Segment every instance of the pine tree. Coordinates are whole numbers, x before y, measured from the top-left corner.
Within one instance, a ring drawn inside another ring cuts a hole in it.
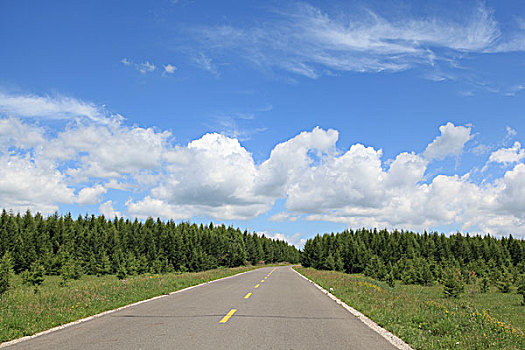
[[[335,261],[333,256],[330,252],[326,257],[323,262],[323,269],[328,270],[334,270],[335,268]]]
[[[31,265],[28,276],[28,282],[32,285],[34,286],[34,292],[37,293],[38,291],[39,286],[43,283],[45,279],[44,275],[45,271],[44,268],[40,262],[36,261],[31,264]]]
[[[511,277],[509,273],[508,272],[504,272],[500,277],[496,284],[500,292],[505,293],[509,293],[512,284],[511,283]]]
[[[395,280],[393,276],[392,272],[389,272],[386,277],[385,279],[390,288],[394,288],[395,286]]]
[[[525,305],[525,275],[522,275],[520,279],[518,279],[518,283],[517,284],[518,288],[517,290],[518,294],[522,295],[523,298],[522,305]]]
[[[452,297],[457,298],[464,290],[464,285],[461,279],[460,272],[456,270],[450,270],[447,274],[445,279],[443,283],[443,288],[444,296],[448,298]]]
[[[487,277],[483,277],[481,280],[480,288],[480,292],[483,293],[487,293],[489,291],[490,283],[489,279]]]
[[[120,264],[117,271],[116,276],[119,280],[124,280],[127,276],[128,274],[126,269],[124,265],[125,264]]]
[[[61,271],[61,275],[63,282],[63,284],[65,284],[70,280],[77,280],[81,278],[82,274],[82,268],[79,263],[75,260],[71,258],[67,260],[67,261],[62,267],[60,273]]]
[[[344,269],[344,263],[343,261],[340,253],[339,250],[336,250],[335,255],[335,259],[334,257],[335,264],[334,266],[336,271],[342,272]]]
[[[12,282],[12,276],[14,275],[13,264],[13,260],[9,251],[6,251],[0,261],[0,296],[7,292],[11,286]]]

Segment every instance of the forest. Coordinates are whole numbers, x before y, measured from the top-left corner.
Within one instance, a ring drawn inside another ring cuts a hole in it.
[[[347,230],[341,233],[318,235],[305,243],[301,260],[302,266],[325,270],[336,270],[348,273],[363,273],[368,276],[394,284],[397,279],[406,284],[430,285],[439,282],[449,286],[451,296],[457,296],[464,284],[479,283],[482,289],[487,290],[489,285],[497,286],[502,292],[509,292],[512,284],[522,284],[525,271],[525,241],[509,237],[498,238],[487,236],[454,234],[448,237],[444,234],[428,233],[419,234],[407,231],[396,231],[358,229],[360,230]]]
[[[0,257],[10,260],[10,264],[15,273],[29,272],[36,269],[47,275],[58,275],[64,273],[75,275],[88,274],[95,275],[116,274],[122,276],[145,273],[157,273],[178,271],[185,272],[196,272],[221,267],[235,267],[247,264],[286,262],[299,263],[300,251],[285,242],[226,226],[200,225],[148,218],[145,222],[120,218],[109,220],[102,216],[79,216],[75,221],[70,214],[61,216],[57,214],[45,217],[38,213],[34,215],[28,210],[24,215],[9,213],[4,209],[0,218]]]

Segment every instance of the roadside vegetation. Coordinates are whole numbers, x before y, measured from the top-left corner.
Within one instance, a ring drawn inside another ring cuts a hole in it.
[[[284,242],[222,225],[198,225],[185,222],[176,223],[172,220],[166,222],[149,218],[143,222],[120,218],[109,220],[102,216],[80,216],[75,220],[69,215],[44,217],[38,213],[33,216],[29,210],[24,215],[9,213],[4,210],[0,216],[0,258],[7,253],[11,256],[13,270],[17,274],[30,273],[36,269],[43,269],[44,275],[60,275],[66,270],[75,274],[103,275],[117,273],[121,276],[149,273],[182,272],[195,272],[222,267],[233,267],[242,266],[249,262],[254,265],[260,262],[273,263],[284,261],[294,263],[299,261],[300,253],[295,247]]]
[[[301,258],[302,266],[296,269],[326,289],[333,288],[335,295],[418,349],[488,349],[525,349],[525,241],[509,237],[473,236],[456,234],[449,237],[435,233],[418,234],[404,231],[364,230],[351,230],[336,234],[319,235],[307,241]]]
[[[69,215],[44,217],[38,213],[33,216],[29,210],[24,215],[9,213],[4,210],[0,217],[0,342],[32,334],[91,315],[211,280],[235,274],[266,264],[272,264],[284,262],[295,263],[299,262],[301,252],[285,242],[226,226],[202,225],[148,219],[142,222],[119,218],[110,221],[103,216],[80,216],[75,220]]]
[[[9,291],[0,296],[0,342],[6,341],[33,334],[70,322],[132,303],[165,294],[191,286],[240,273],[256,268],[252,267],[220,268],[201,272],[189,273],[146,274],[128,277],[124,280],[120,280],[114,275],[97,276],[89,275],[84,275],[78,279],[70,279],[66,284],[61,276],[46,276],[36,291],[33,284],[23,280],[23,276],[18,275],[11,280],[12,284]]]
[[[311,268],[295,267],[297,271],[309,278],[327,290],[333,288],[332,294],[364,314],[386,329],[397,335],[415,349],[525,349],[525,308],[521,303],[521,296],[514,293],[501,293],[495,286],[485,293],[480,293],[478,285],[468,285],[460,298],[448,298],[443,295],[443,287],[439,285],[428,286],[395,284],[393,288],[386,283],[360,274],[347,274],[335,271],[322,271]]]

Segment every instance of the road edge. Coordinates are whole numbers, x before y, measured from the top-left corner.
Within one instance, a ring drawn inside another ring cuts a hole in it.
[[[340,305],[366,325],[384,338],[398,349],[403,350],[413,350],[409,345],[400,338],[389,331],[381,327],[376,323],[362,313],[348,305],[338,298],[308,278],[297,271],[293,267],[289,267],[301,277],[313,284],[316,287],[323,293]]]
[[[149,299],[143,300],[130,304],[114,309],[105,311],[91,316],[58,326],[49,329],[29,336],[26,336],[8,341],[6,342],[0,343],[0,348],[4,348],[13,345],[54,332],[79,324],[84,323],[97,318],[122,310],[127,308],[145,303],[179,293],[208,284],[227,279],[239,276],[243,274],[249,273],[260,269],[260,268],[256,268],[251,270],[228,276],[222,278],[209,281],[197,285],[186,287],[186,288],[174,291],[167,294],[160,295]],[[263,266],[262,268],[267,266]]]

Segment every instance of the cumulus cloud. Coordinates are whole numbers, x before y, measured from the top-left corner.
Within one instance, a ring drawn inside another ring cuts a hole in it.
[[[115,217],[121,217],[122,215],[119,211],[115,211],[114,207],[113,206],[113,202],[110,200],[103,203],[99,206],[99,213],[103,215],[107,218],[111,219]]]
[[[256,164],[252,154],[235,138],[211,132],[184,145],[175,145],[169,132],[135,126],[130,127],[121,122],[100,123],[90,120],[66,124],[60,132],[46,133],[44,127],[12,117],[0,118],[0,200],[6,208],[24,211],[28,208],[46,213],[56,211],[61,204],[91,205],[101,203],[98,211],[110,217],[119,212],[114,210],[112,198],[106,198],[109,188],[128,192],[130,198],[125,204],[126,214],[143,218],[150,216],[177,219],[200,217],[216,219],[251,219],[269,211],[278,199],[284,201],[286,210],[269,218],[274,221],[319,220],[338,222],[354,227],[381,227],[423,230],[446,225],[455,225],[464,230],[525,235],[525,192],[525,175],[524,152],[519,141],[509,148],[503,148],[492,153],[488,161],[509,165],[504,175],[492,180],[474,182],[469,175],[428,175],[427,170],[430,161],[452,155],[461,156],[465,143],[471,139],[471,128],[448,123],[440,127],[441,134],[433,140],[422,154],[404,152],[386,161],[380,148],[356,143],[344,150],[337,147],[339,135],[337,130],[316,128],[301,133],[275,146],[266,160]],[[285,238],[295,244],[301,244],[299,235]]]
[[[168,131],[157,132],[151,128],[131,127],[124,126],[120,124],[106,125],[89,124],[71,127],[62,132],[42,150],[42,154],[49,158],[65,160],[74,160],[79,162],[79,167],[69,167],[68,174],[83,179],[88,177],[107,178],[117,178],[126,174],[138,174],[138,172],[156,170],[160,166],[163,153],[167,150],[167,141],[171,135]]]
[[[164,156],[167,162],[165,167],[166,175],[158,186],[152,189],[151,193],[156,198],[171,203],[187,205],[183,211],[192,211],[196,215],[211,215],[222,218],[243,218],[257,216],[270,208],[273,198],[254,191],[254,184],[257,171],[254,161],[250,153],[243,148],[237,140],[220,134],[206,134],[201,138],[191,142],[185,147],[178,147]]]
[[[435,138],[433,142],[428,145],[424,153],[425,158],[430,160],[435,159],[441,160],[450,155],[459,156],[463,151],[464,145],[472,138],[471,133],[471,128],[464,126],[455,126],[453,123],[449,122],[446,124],[439,127],[441,135]]]
[[[28,209],[45,213],[51,213],[58,210],[58,204],[63,203],[72,204],[75,198],[73,189],[68,186],[64,175],[57,170],[46,166],[42,166],[28,155],[4,155],[0,159],[0,202],[4,208],[11,209],[22,212]]]
[[[296,233],[292,235],[287,235],[280,233],[272,233],[264,232],[265,236],[269,238],[284,241],[295,246],[300,249],[303,248],[305,243],[306,243],[306,239],[302,238],[300,234]]]
[[[101,200],[101,196],[105,194],[108,190],[103,186],[99,184],[92,187],[86,187],[81,189],[78,194],[78,198],[76,200],[77,203],[82,205],[99,203]]]
[[[12,117],[0,119],[0,151],[5,152],[9,147],[14,147],[22,149],[30,149],[44,144],[44,130],[38,126],[34,126],[22,123],[21,121]]]
[[[164,70],[165,73],[169,74],[173,74],[177,68],[174,66],[170,64],[168,64],[163,66]]]
[[[519,162],[523,159],[525,159],[525,149],[522,148],[520,142],[516,141],[512,147],[508,148],[501,148],[495,151],[491,154],[489,158],[489,162],[497,163],[501,163],[505,165]]]

